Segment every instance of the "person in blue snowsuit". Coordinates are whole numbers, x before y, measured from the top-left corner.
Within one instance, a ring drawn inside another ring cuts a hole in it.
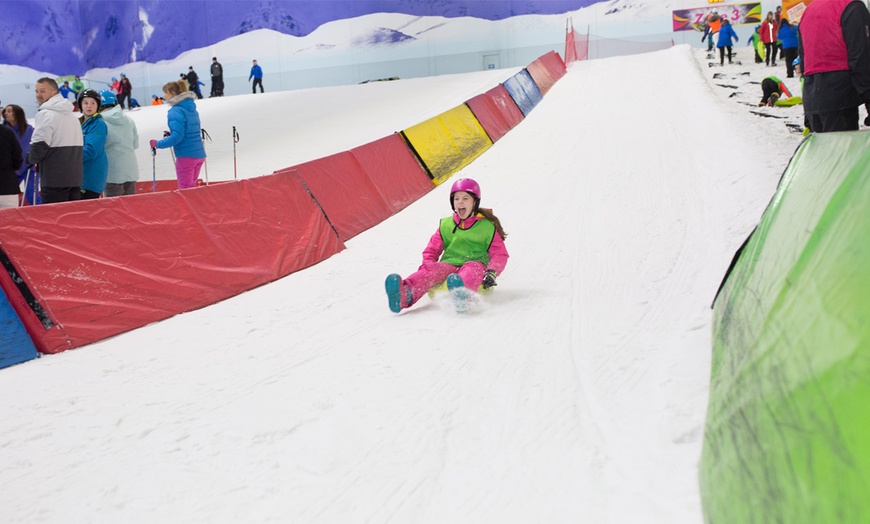
[[[257,85],[259,84],[261,93],[264,93],[262,81],[263,73],[261,67],[257,64],[257,60],[253,60],[253,65],[248,80],[254,79],[252,86],[252,91],[255,95]]]
[[[732,38],[735,42],[740,40],[727,19],[723,19],[722,25],[719,34],[717,44],[720,56],[720,65],[724,65],[724,60],[727,49],[728,63],[732,64]]]

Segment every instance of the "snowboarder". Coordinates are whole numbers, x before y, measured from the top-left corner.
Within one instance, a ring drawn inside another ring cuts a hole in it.
[[[411,306],[430,290],[446,281],[452,293],[459,288],[470,297],[481,285],[485,290],[496,285],[496,277],[503,272],[509,257],[504,242],[506,235],[498,219],[490,209],[480,208],[481,192],[477,182],[469,178],[456,180],[451,189],[450,200],[453,214],[440,220],[439,228],[432,236],[423,252],[423,262],[417,271],[403,280],[397,273],[386,277],[385,286],[390,310],[396,313]]]

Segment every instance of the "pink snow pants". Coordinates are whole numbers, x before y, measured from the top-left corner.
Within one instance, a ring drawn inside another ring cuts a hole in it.
[[[201,169],[205,161],[205,158],[196,158],[178,157],[176,161],[176,170],[178,185],[178,189],[184,189],[196,187],[196,183]]]
[[[467,288],[476,292],[482,283],[485,273],[485,265],[476,261],[469,261],[459,268],[451,264],[440,262],[424,262],[416,272],[406,278],[404,283],[412,289],[412,303],[403,307],[410,307],[426,294],[431,289],[443,283],[449,274],[458,273]]]

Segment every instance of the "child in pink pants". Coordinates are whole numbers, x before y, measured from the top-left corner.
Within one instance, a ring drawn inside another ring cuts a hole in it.
[[[392,274],[387,277],[385,284],[390,310],[396,313],[411,306],[430,290],[444,282],[450,275],[457,274],[465,288],[475,291],[481,286],[485,289],[496,286],[496,278],[504,270],[509,257],[504,241],[506,234],[502,228],[499,219],[492,214],[492,210],[479,208],[481,191],[479,185],[472,179],[459,179],[451,187],[450,200],[454,213],[450,216],[441,219],[438,230],[432,236],[423,253],[423,262],[417,271],[403,280],[398,274]]]

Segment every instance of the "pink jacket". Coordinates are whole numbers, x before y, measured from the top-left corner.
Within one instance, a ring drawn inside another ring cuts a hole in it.
[[[847,45],[841,30],[833,31],[829,28],[840,28],[840,19],[845,9],[853,0],[837,0],[816,3],[809,12],[810,16],[804,13],[800,29],[804,52],[802,70],[805,75],[835,71],[850,71]]]
[[[496,230],[488,252],[490,257],[490,261],[487,269],[494,269],[499,276],[506,266],[509,256],[504,241]],[[440,257],[444,250],[444,244],[439,229],[432,236],[423,252],[423,261],[424,265],[429,262],[433,263],[438,262]],[[463,225],[469,226],[473,223],[479,220],[486,220],[483,216],[477,215],[463,220]],[[455,223],[459,224],[459,215],[454,212],[453,217]]]

